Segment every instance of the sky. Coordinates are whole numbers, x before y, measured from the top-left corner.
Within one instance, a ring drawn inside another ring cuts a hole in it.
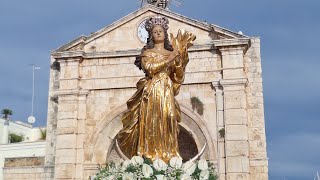
[[[320,120],[319,116],[320,108],[320,58],[320,34],[320,0],[246,0],[239,1],[223,0],[179,0],[183,4],[179,7],[172,6],[171,10],[194,19],[218,25],[237,32],[241,31],[246,35],[261,38],[262,67],[267,143],[269,162],[269,180],[297,180],[312,179],[320,168]],[[25,121],[31,112],[32,80],[32,63],[42,67],[35,72],[35,115],[37,121],[34,126],[45,126],[46,122],[47,110],[50,52],[83,34],[88,35],[106,26],[139,8],[139,0],[46,0],[30,0],[26,1],[10,0],[0,0],[0,109],[9,108],[13,110],[14,114],[11,119]]]

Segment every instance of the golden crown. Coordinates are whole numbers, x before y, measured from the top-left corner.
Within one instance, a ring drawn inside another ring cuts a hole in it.
[[[169,22],[167,18],[166,17],[156,16],[155,17],[151,17],[147,19],[145,24],[145,28],[148,32],[152,30],[155,26],[159,25],[160,26],[166,30],[168,30],[169,26],[168,27]]]

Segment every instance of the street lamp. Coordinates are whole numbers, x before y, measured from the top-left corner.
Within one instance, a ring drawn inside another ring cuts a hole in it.
[[[32,64],[32,78],[33,76],[32,81],[32,103],[31,114],[28,118],[28,121],[31,125],[35,123],[36,119],[34,116],[34,102],[35,92],[34,94],[35,90],[35,70],[39,70],[40,68],[41,67],[34,65],[36,64]]]

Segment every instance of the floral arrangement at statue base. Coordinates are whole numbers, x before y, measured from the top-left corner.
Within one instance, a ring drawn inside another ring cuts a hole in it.
[[[217,176],[213,164],[203,159],[196,161],[189,161],[185,163],[182,163],[182,159],[179,157],[175,157],[170,160],[169,165],[160,159],[153,161],[147,158],[143,158],[139,156],[134,156],[131,160],[127,160],[120,163],[116,163],[112,162],[107,164],[106,167],[99,167],[97,174],[91,177],[91,180],[155,180],[153,179],[160,180],[216,180]]]

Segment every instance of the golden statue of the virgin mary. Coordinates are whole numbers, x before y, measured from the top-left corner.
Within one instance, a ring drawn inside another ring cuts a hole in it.
[[[178,141],[179,126],[178,124],[181,120],[179,105],[174,96],[178,95],[180,87],[184,80],[185,68],[189,60],[187,50],[192,44],[196,37],[190,33],[180,29],[175,39],[171,33],[171,43],[167,33],[169,21],[164,17],[157,16],[147,19],[145,27],[149,34],[149,38],[140,55],[136,59],[135,64],[144,71],[145,77],[139,80],[136,93],[128,100],[127,105],[128,109],[122,117],[123,128],[118,135],[118,139],[119,145],[123,153],[129,158],[136,155],[144,156],[153,160],[159,158],[167,162],[173,157],[180,156],[179,152]]]

